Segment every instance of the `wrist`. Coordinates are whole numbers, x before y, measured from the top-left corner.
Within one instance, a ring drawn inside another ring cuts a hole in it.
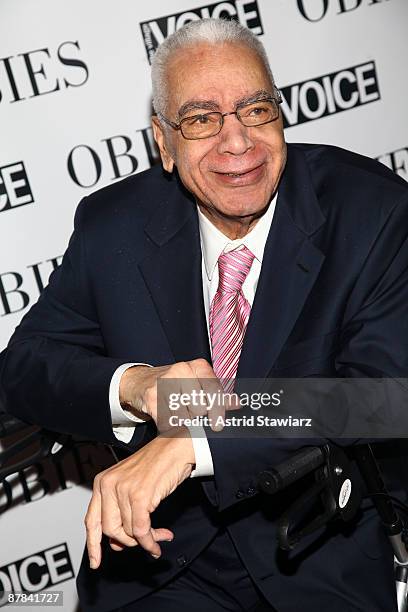
[[[169,430],[160,436],[163,437],[171,438],[176,441],[176,453],[178,457],[182,457],[185,468],[192,471],[195,467],[196,461],[194,448],[190,432],[187,427],[183,426],[178,427],[173,427]]]
[[[141,412],[137,408],[135,400],[137,397],[137,384],[141,370],[146,370],[150,369],[149,366],[139,365],[127,368],[121,377],[119,387],[119,401],[122,408],[129,410],[132,412]]]

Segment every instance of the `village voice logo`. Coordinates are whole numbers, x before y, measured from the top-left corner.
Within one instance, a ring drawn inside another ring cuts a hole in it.
[[[348,68],[284,87],[281,91],[283,101],[281,106],[283,117],[284,127],[290,127],[348,110],[373,102],[381,100],[375,63],[373,61]]]
[[[148,58],[150,63],[157,48],[166,38],[189,22],[207,18],[217,18],[232,19],[237,21],[257,35],[263,34],[263,29],[258,4],[256,0],[229,0],[231,1],[218,2],[175,14],[171,14],[140,23],[140,25]]]
[[[33,203],[34,200],[26,170],[23,161],[20,161],[0,167],[0,212],[25,205]]]
[[[11,592],[16,592],[33,593],[53,586],[71,579],[75,576],[67,544],[63,543],[9,563],[0,568],[0,606],[7,604],[7,595]]]

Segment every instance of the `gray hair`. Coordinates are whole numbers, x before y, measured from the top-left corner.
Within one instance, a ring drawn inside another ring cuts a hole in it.
[[[168,37],[158,48],[153,57],[151,69],[153,104],[154,109],[160,119],[160,114],[165,115],[169,97],[166,72],[168,63],[174,52],[199,43],[232,43],[245,45],[255,51],[263,63],[267,74],[275,90],[274,80],[265,49],[259,38],[248,29],[237,22],[232,20],[208,18],[190,22]]]

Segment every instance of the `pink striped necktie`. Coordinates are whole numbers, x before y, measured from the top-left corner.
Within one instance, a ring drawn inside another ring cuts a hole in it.
[[[243,341],[250,313],[251,307],[242,291],[242,286],[251,268],[254,256],[246,246],[226,253],[221,254],[218,260],[219,278],[218,288],[211,305],[209,317],[210,336],[211,340],[213,369],[217,377],[223,381],[223,387],[226,392],[231,392],[233,388]]]

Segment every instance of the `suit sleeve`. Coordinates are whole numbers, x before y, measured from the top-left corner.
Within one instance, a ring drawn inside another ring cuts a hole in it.
[[[124,360],[107,356],[88,277],[83,222],[85,200],[79,204],[75,217],[74,230],[60,267],[51,275],[49,284],[42,293],[38,301],[25,316],[13,335],[8,346],[0,356],[0,382],[6,401],[6,410],[26,422],[60,432],[77,435],[92,440],[133,448],[152,436],[151,424],[137,427],[129,445],[119,442],[113,434],[109,402],[109,389],[112,376]]]
[[[408,378],[408,199],[406,195],[392,210],[381,226],[373,243],[351,294],[343,317],[341,341],[335,359],[336,376],[351,378],[377,377],[382,378]],[[241,436],[227,438],[206,428],[214,465],[214,482],[204,482],[204,488],[211,502],[222,510],[255,494],[259,472],[288,459],[293,452],[305,445],[324,445],[328,440],[323,438],[311,439],[256,438],[246,439]],[[388,407],[393,414],[394,422],[398,423],[398,411],[406,410],[406,401],[404,405]],[[357,443],[359,439],[333,440],[342,445]],[[401,431],[400,437],[408,437],[408,431]]]

